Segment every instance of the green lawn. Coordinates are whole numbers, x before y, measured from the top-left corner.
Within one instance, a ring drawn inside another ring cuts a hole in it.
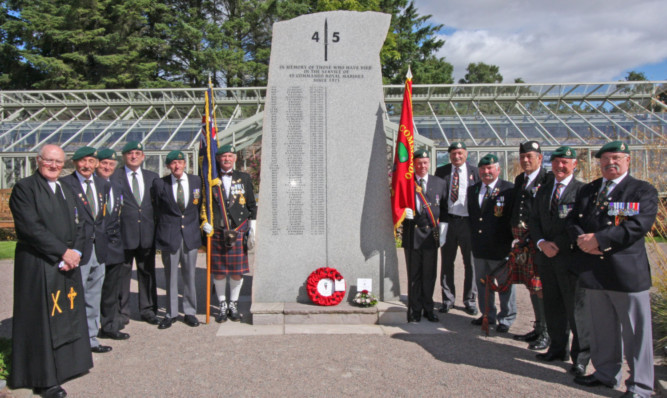
[[[12,259],[14,258],[16,242],[14,241],[0,241],[0,259]]]

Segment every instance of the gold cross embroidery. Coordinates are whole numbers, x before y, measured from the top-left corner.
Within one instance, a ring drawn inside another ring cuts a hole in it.
[[[56,309],[59,312],[57,313],[62,313],[62,311],[58,304],[58,302],[60,294],[60,290],[58,290],[55,295],[52,293],[51,292],[51,296],[53,300],[54,305],[53,307],[51,316],[53,317],[55,314]]]
[[[77,295],[77,294],[73,288],[74,287],[70,287],[70,290],[67,296],[69,298],[70,302],[70,309],[73,309],[74,307],[74,299]]]

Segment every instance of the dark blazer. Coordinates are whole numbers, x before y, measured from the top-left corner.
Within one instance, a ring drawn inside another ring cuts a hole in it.
[[[403,242],[407,242],[409,238],[409,231],[413,229],[413,249],[437,249],[440,243],[435,240],[433,233],[434,228],[438,228],[437,222],[444,221],[441,211],[441,206],[447,206],[443,200],[445,193],[445,182],[440,178],[429,174],[427,184],[425,197],[430,207],[436,222],[434,226],[427,211],[420,209],[415,209],[414,220],[404,220],[402,236]]]
[[[435,176],[439,177],[445,181],[445,191],[443,201],[443,206],[441,210],[443,220],[446,220],[446,216],[448,215],[448,204],[449,194],[451,190],[450,180],[451,180],[452,167],[453,167],[451,163],[436,168]],[[468,187],[480,182],[479,172],[477,167],[470,164],[471,163],[466,162],[466,164],[468,175]]]
[[[524,190],[523,186],[525,178],[525,173],[522,173],[516,176],[514,183],[514,194],[515,202],[512,207],[512,214],[510,223],[512,227],[516,227],[521,224],[527,228],[529,223],[533,201],[537,194],[546,183],[554,178],[552,173],[548,173],[541,166],[537,176]]]
[[[559,251],[557,257],[569,257],[572,251],[571,246],[571,241],[567,233],[567,217],[572,210],[578,193],[585,183],[573,178],[561,194],[558,204],[559,208],[558,212],[554,214],[551,213],[551,198],[555,183],[555,178],[552,178],[549,182],[542,186],[538,191],[533,203],[529,225],[530,234],[532,241],[536,243],[542,239],[553,242],[558,246]],[[544,260],[547,258],[542,252],[538,250],[537,255],[537,261]],[[570,267],[574,272],[577,267]],[[568,265],[573,265],[571,260]]]
[[[656,218],[658,201],[657,190],[650,184],[627,175],[613,190],[600,206],[596,206],[596,199],[602,184],[601,178],[585,185],[578,194],[574,208],[568,218],[568,231],[576,249],[577,257],[576,263],[580,269],[580,282],[587,288],[626,292],[639,292],[648,290],[651,285],[650,269],[645,247],[644,236],[651,228]],[[594,233],[603,255],[591,255],[580,251],[576,245],[576,238],[583,233]],[[609,216],[610,203],[639,203],[639,214],[625,217]]]
[[[256,219],[257,209],[256,201],[254,195],[252,181],[249,174],[235,170],[233,170],[231,187],[232,195],[224,198],[231,228],[235,228],[242,224],[245,220],[252,220]],[[217,229],[225,228],[224,221],[221,217],[221,206],[220,195],[226,196],[224,188],[222,184],[218,187],[213,187],[212,192],[214,204],[213,209],[214,224],[213,227]]]
[[[107,260],[106,265],[120,264],[124,262],[124,249],[121,237],[120,211],[121,207],[121,196],[122,188],[120,184],[117,180],[110,180],[111,186],[110,197],[113,197],[113,201],[109,200],[107,204],[107,212],[105,220],[105,225],[107,233],[108,241]]]
[[[152,190],[153,180],[160,178],[157,173],[141,168],[144,182],[144,194],[142,198],[142,203],[138,203],[132,193],[131,187],[125,172],[125,167],[122,167],[115,171],[111,178],[112,180],[116,180],[122,188],[121,194],[122,196],[120,214],[122,242],[125,250],[131,250],[139,248],[150,248],[154,247],[155,224],[155,218],[153,210],[153,195]]]
[[[153,180],[153,191],[155,195],[155,209],[157,216],[157,227],[155,236],[156,248],[163,251],[173,253],[179,250],[183,241],[187,250],[191,250],[199,248],[201,244],[200,219],[200,214],[202,195],[201,177],[187,174],[189,187],[189,196],[184,213],[180,210],[174,196],[172,184],[172,176],[170,174],[164,177]]]
[[[76,199],[79,221],[83,223],[86,241],[81,259],[81,264],[88,264],[94,247],[97,261],[101,264],[106,262],[108,243],[107,233],[105,225],[105,217],[106,205],[110,187],[110,183],[97,176],[93,175],[92,178],[95,186],[97,197],[97,213],[94,218],[85,192],[75,172],[73,173],[59,179],[62,183],[67,184],[75,195]]]
[[[468,189],[468,204],[469,220],[471,231],[472,252],[474,257],[495,260],[503,259],[508,255],[511,249],[512,236],[510,224],[514,191],[514,184],[499,178],[492,194],[488,199],[484,209],[480,208],[478,197],[483,184],[481,181]]]

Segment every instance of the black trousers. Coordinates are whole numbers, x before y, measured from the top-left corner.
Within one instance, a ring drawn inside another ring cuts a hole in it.
[[[421,310],[432,312],[434,308],[433,296],[437,271],[437,260],[438,248],[426,249],[407,250],[405,251],[410,281],[410,291],[411,297],[409,297],[410,307],[410,311],[416,315],[421,314]]]
[[[467,217],[448,216],[448,227],[446,240],[441,249],[441,276],[442,300],[443,306],[450,308],[454,307],[456,296],[456,289],[454,279],[454,273],[455,261],[458,249],[461,249],[464,266],[464,277],[463,302],[464,306],[468,308],[476,308],[477,286],[475,282],[475,273],[471,258],[471,238],[470,229]]]
[[[103,283],[101,295],[100,314],[100,318],[101,330],[105,332],[118,332],[122,326],[122,322],[119,310],[120,302],[118,298],[120,290],[120,275],[123,265],[122,264],[111,264],[105,266],[105,277]]]
[[[119,296],[121,317],[129,319],[130,315],[129,302],[132,267],[133,261],[136,261],[137,272],[138,292],[139,298],[138,302],[140,314],[143,317],[155,316],[157,312],[157,294],[155,270],[155,248],[136,248],[138,249],[125,250],[125,263],[121,265],[120,278],[120,289]]]

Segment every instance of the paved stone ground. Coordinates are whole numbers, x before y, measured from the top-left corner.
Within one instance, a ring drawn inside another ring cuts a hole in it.
[[[241,304],[245,317],[243,322],[218,324],[211,319],[211,324],[190,328],[180,321],[165,331],[138,321],[136,283],[133,279],[132,300],[133,319],[124,331],[131,333],[131,339],[121,342],[106,340],[114,349],[108,354],[94,354],[95,367],[88,374],[65,383],[64,387],[72,397],[273,396],[307,397],[312,396],[385,396],[408,397],[424,396],[529,397],[558,396],[576,397],[597,396],[619,397],[624,389],[584,388],[574,384],[568,371],[570,363],[542,363],[535,359],[535,353],[511,338],[511,333],[523,334],[530,330],[533,315],[526,289],[518,285],[517,295],[519,315],[509,334],[499,335],[493,330],[488,338],[470,324],[471,318],[460,307],[443,316],[438,324],[426,322],[393,326],[365,325],[310,325],[254,326],[249,323],[249,315],[252,273],[244,283]],[[13,260],[2,260],[0,266],[0,336],[11,337]],[[12,390],[0,389],[0,397],[31,397],[31,390]],[[200,254],[197,273],[198,286],[205,287],[205,258]],[[205,288],[199,291],[200,320],[204,320]],[[164,273],[158,256],[158,286],[164,288]],[[462,264],[457,264],[457,288],[462,289]],[[161,313],[166,303],[165,291],[158,290]],[[402,291],[405,291],[405,267],[401,261],[400,268]],[[440,292],[436,288],[435,299],[440,301]]]

